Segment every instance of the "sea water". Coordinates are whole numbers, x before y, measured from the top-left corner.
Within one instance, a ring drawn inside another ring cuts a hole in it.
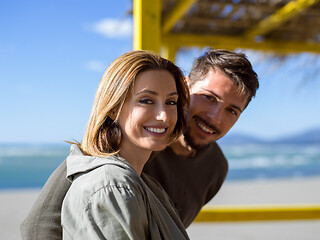
[[[50,175],[59,164],[68,156],[69,150],[69,146],[66,144],[0,144],[0,189],[21,188],[40,188],[43,186]]]
[[[291,145],[269,144],[243,144],[233,145],[221,144],[221,147],[229,163],[229,169],[227,181],[245,180],[252,179],[286,178],[320,176],[320,144]],[[65,160],[69,153],[70,144],[0,144],[0,189],[33,188],[41,188],[55,168]]]
[[[271,144],[263,143],[259,144],[220,145],[229,163],[229,172],[227,178],[229,180],[262,179],[275,178],[288,178],[299,177],[320,176],[320,144]]]

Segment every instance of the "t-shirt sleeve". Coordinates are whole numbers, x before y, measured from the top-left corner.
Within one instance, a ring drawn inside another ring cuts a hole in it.
[[[63,200],[71,184],[66,178],[66,163],[64,160],[59,167],[54,171],[44,186],[39,195],[30,212],[20,226],[21,234],[22,239],[37,239],[56,240],[61,239],[62,235],[61,220],[61,208]]]
[[[146,206],[141,194],[133,191],[124,187],[114,186],[108,186],[99,190],[93,194],[80,215],[78,211],[68,211],[62,212],[63,217],[67,217],[73,219],[73,226],[65,226],[63,222],[64,231],[62,235],[75,239],[122,239],[149,239],[148,220]]]
[[[214,153],[216,153],[212,156],[214,156],[216,165],[216,171],[218,171],[214,178],[212,178],[213,180],[207,193],[205,204],[207,203],[217,194],[225,180],[228,172],[228,162],[226,158],[218,144],[215,143]]]

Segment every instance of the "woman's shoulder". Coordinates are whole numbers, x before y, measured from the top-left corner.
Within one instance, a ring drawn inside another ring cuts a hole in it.
[[[130,168],[123,164],[119,163],[119,164],[111,162],[103,165],[84,173],[79,174],[75,177],[73,181],[70,189],[72,189],[82,196],[83,199],[89,199],[94,195],[100,192],[108,193],[109,194],[116,191],[124,195],[136,195],[137,192],[143,192],[143,187],[141,183],[141,180],[137,173]]]
[[[87,227],[86,223],[81,220],[94,216],[97,222],[110,222],[110,219],[120,219],[147,215],[146,210],[146,200],[144,190],[137,180],[135,174],[122,165],[112,164],[105,164],[86,172],[82,173],[75,177],[65,198],[62,208],[62,224],[75,229],[83,227]],[[76,222],[78,224],[70,225],[70,223]]]

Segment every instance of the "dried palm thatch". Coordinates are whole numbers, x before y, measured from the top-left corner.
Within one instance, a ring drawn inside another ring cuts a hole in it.
[[[283,52],[311,52],[320,53],[320,0],[295,0],[291,1],[287,0],[162,0],[161,12],[162,30],[162,41],[167,44],[173,44],[181,46],[213,46],[217,48],[243,48],[261,50],[269,50]]]

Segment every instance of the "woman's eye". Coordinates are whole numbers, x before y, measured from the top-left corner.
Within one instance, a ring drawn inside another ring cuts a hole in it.
[[[177,101],[171,100],[166,103],[169,105],[177,105]]]
[[[142,99],[138,101],[141,103],[144,104],[152,104],[152,100],[148,99]]]

